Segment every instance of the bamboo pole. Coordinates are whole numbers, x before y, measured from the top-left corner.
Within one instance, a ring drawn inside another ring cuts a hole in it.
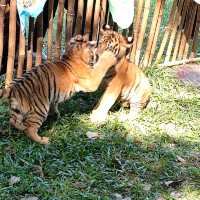
[[[50,62],[52,58],[52,39],[53,23],[53,10],[54,0],[49,0],[48,3],[48,21],[49,23],[47,31],[47,41],[48,39],[47,46],[48,50],[47,51],[47,58]]]
[[[197,12],[196,23],[195,27],[194,34],[192,42],[192,48],[190,58],[194,58],[196,54],[197,46],[198,38],[200,23],[200,7],[198,4]]]
[[[68,7],[66,19],[67,23],[66,21],[66,38],[65,51],[67,51],[67,45],[72,36],[73,32],[73,24],[75,13],[74,15],[74,10],[75,0],[68,0]]]
[[[156,6],[154,11],[154,15],[152,20],[151,29],[149,35],[149,37],[146,50],[144,58],[143,66],[145,69],[148,65],[150,55],[153,42],[156,29],[156,28],[158,21],[160,11],[162,2],[162,0],[157,0]]]
[[[176,40],[173,54],[172,59],[172,61],[175,61],[177,56],[180,44],[181,37],[182,31],[184,25],[185,17],[189,1],[190,0],[186,1],[182,0],[180,3],[180,6],[179,6],[176,20],[178,21],[175,28],[174,26],[173,28],[172,35],[177,35],[176,38]],[[171,45],[171,47],[174,42],[173,38],[172,37]],[[170,55],[168,55],[168,59],[166,59],[166,62],[168,62],[170,57]],[[168,48],[170,48],[169,45]],[[181,11],[182,9],[182,13]],[[175,39],[175,36],[174,37]],[[172,47],[171,48],[172,50]],[[170,53],[171,55],[171,52]]]
[[[160,67],[170,67],[179,65],[186,64],[194,62],[199,62],[200,61],[200,57],[196,57],[198,58],[193,58],[180,60],[174,61],[164,63],[157,65]]]
[[[160,26],[163,14],[165,2],[165,0],[162,0],[161,5],[160,11],[158,19],[156,28],[153,41],[150,53],[148,64],[147,66],[150,66],[152,62],[152,61],[155,51],[156,46],[159,33],[160,29]]]
[[[86,15],[85,30],[84,33],[90,33],[91,31],[91,27],[92,15],[93,5],[94,1],[93,3],[94,0],[87,0],[87,4]]]
[[[186,59],[188,57],[188,53],[190,44],[191,41],[193,28],[195,27],[195,20],[197,9],[197,4],[193,2],[193,9],[191,10],[189,19],[189,23],[186,36],[187,40],[186,41],[185,48],[183,54],[183,59]]]
[[[139,37],[137,43],[135,59],[135,64],[138,65],[139,65],[140,59],[141,50],[143,42],[146,29],[149,13],[150,12],[150,8],[151,0],[145,0],[143,16],[142,21],[142,26],[138,36]]]
[[[141,19],[142,13],[144,2],[144,0],[139,0],[141,1],[136,1],[138,2],[137,11],[134,23],[134,29],[133,36],[134,38],[133,45],[130,57],[131,62],[135,63],[135,56],[137,47],[137,43],[139,35],[139,33],[141,26]]]
[[[5,87],[8,87],[10,83],[11,83],[13,78],[14,64],[15,55],[16,37],[16,0],[12,0],[11,2],[10,0],[10,5],[9,26],[9,33],[8,50],[8,55],[7,68],[5,84]]]
[[[20,29],[19,44],[19,54],[18,61],[17,76],[18,78],[22,76],[23,72],[25,57],[25,38],[24,34],[23,34],[21,29]]]
[[[92,40],[96,40],[97,38],[98,29],[98,25],[100,18],[99,20],[100,16],[100,12],[101,8],[100,1],[102,0],[96,0],[95,5],[94,15],[93,26]]]
[[[33,41],[34,25],[34,20],[31,16],[29,19],[29,28],[28,43],[27,58],[27,66],[26,71],[30,71],[32,69],[33,61]]]
[[[77,34],[81,34],[82,32],[83,15],[84,9],[84,0],[78,0],[77,16],[76,23],[75,32],[76,36]]]
[[[1,0],[0,3],[0,72],[2,68],[2,61],[3,53],[3,49],[4,33],[4,20],[5,12],[6,4],[5,0]]]
[[[188,33],[189,28],[190,24],[191,9],[193,12],[193,7],[192,5],[193,1],[191,0],[189,3],[186,14],[185,18],[185,22],[184,25],[186,26],[183,26],[183,30],[181,36],[182,34],[179,48],[178,57],[178,58],[180,61],[183,57],[183,55],[186,44]]]
[[[42,62],[42,54],[43,38],[43,13],[41,13],[38,17],[36,24],[37,30],[37,46],[36,55],[36,59],[35,64],[36,66],[41,64]]]
[[[63,20],[64,4],[64,0],[59,0],[58,5],[58,12],[57,25],[56,40],[56,58],[59,59],[61,55],[61,46],[62,30]]]
[[[168,41],[168,38],[172,29],[173,22],[174,18],[174,15],[177,11],[178,0],[174,0],[173,3],[169,17],[168,24],[165,30],[165,31],[162,42],[161,43],[156,59],[156,61],[159,61],[161,58],[165,49],[167,41]]]

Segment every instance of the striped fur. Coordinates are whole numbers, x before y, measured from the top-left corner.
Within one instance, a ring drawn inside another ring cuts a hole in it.
[[[106,90],[98,103],[96,107],[92,112],[90,118],[92,122],[101,123],[99,122],[105,121],[109,110],[116,101],[117,99],[131,107],[129,114],[122,117],[123,120],[128,119],[134,119],[137,115],[140,110],[146,106],[149,101],[151,93],[151,86],[148,79],[142,71],[136,65],[132,63],[122,54],[121,60],[117,64],[114,68],[111,68],[104,79],[103,78],[102,87]],[[122,51],[122,47],[120,43],[123,39],[122,35],[116,32],[109,30],[104,31],[100,42],[101,48],[107,49],[112,45],[115,49],[115,53],[119,55]]]
[[[107,70],[113,65],[117,64],[117,57],[110,51],[104,51],[100,56],[99,54],[98,62],[92,67],[87,63],[92,61],[87,59],[91,57],[91,54],[94,58],[95,50],[92,44],[85,41],[81,41],[77,43],[69,42],[69,50],[63,57],[63,59],[55,62],[43,64],[34,68],[29,72],[25,73],[22,78],[15,79],[9,88],[0,90],[0,97],[4,97],[10,99],[10,111],[11,109],[10,123],[16,128],[24,132],[33,140],[42,144],[46,144],[50,141],[48,137],[41,137],[37,134],[38,130],[49,114],[58,114],[57,104],[68,99],[76,92],[80,91],[89,92],[95,91],[98,87]]]

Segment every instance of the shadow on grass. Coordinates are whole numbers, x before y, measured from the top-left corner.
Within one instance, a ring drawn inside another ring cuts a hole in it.
[[[123,197],[130,197],[138,200],[151,199],[155,199],[159,196],[169,199],[173,199],[172,195],[179,195],[186,196],[189,194],[199,195],[200,179],[200,173],[199,166],[200,158],[198,153],[200,145],[199,141],[194,142],[184,138],[173,138],[167,135],[158,133],[151,135],[139,135],[122,123],[115,121],[109,122],[104,125],[98,127],[88,122],[88,117],[84,114],[80,115],[76,114],[65,115],[50,128],[48,124],[41,129],[42,134],[50,136],[52,142],[50,145],[44,146],[34,143],[24,136],[12,137],[12,136],[1,138],[0,145],[1,158],[0,172],[0,185],[1,197],[4,199],[18,199],[27,195],[37,196],[41,199],[110,199],[116,192]],[[95,140],[91,140],[86,137],[86,131],[99,131],[101,137]],[[20,182],[10,186],[8,180],[11,176],[18,176],[21,178]]]

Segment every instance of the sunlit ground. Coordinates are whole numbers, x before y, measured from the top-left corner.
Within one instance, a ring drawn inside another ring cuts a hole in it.
[[[183,200],[198,200],[200,196],[200,111],[199,90],[194,87],[182,84],[179,80],[175,79],[169,70],[162,70],[153,66],[147,73],[151,80],[154,90],[150,103],[146,109],[140,114],[139,118],[133,121],[123,123],[117,120],[120,115],[125,110],[121,109],[110,112],[107,123],[100,126],[93,125],[89,121],[89,113],[97,100],[98,94],[79,95],[60,106],[61,118],[53,122],[46,122],[40,131],[40,135],[48,135],[51,139],[51,144],[47,146],[38,145],[13,129],[9,130],[8,119],[8,108],[6,102],[0,101],[0,119],[2,132],[0,140],[0,199],[20,199],[24,197],[34,196],[40,199],[113,199],[155,200],[170,200],[174,199]],[[86,136],[87,131],[98,132],[99,138],[92,140]],[[10,178],[14,176],[18,177],[17,181],[13,183]]]

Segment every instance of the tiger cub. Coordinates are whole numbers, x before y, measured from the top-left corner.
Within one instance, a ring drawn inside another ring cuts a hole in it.
[[[20,78],[15,79],[11,85],[7,88],[0,90],[0,98],[3,97],[9,99],[10,109],[10,121],[11,125],[20,130],[25,132],[28,137],[37,142],[43,144],[49,143],[49,137],[42,137],[38,135],[38,130],[47,117],[49,113],[58,113],[57,104],[68,99],[75,93],[80,91],[89,92],[95,91],[98,87],[107,70],[112,66],[116,64],[118,59],[116,53],[109,50],[104,52],[98,56],[98,60],[93,67],[87,64],[88,60],[85,58],[96,57],[95,52],[95,46],[91,42],[81,41],[75,44],[74,45],[73,40],[69,44],[69,49],[63,59],[58,61],[46,63],[38,66],[26,73]]]
[[[130,107],[130,112],[126,115],[121,116],[121,120],[133,119],[137,116],[139,111],[146,106],[150,99],[151,91],[151,86],[148,79],[142,71],[135,64],[131,63],[125,55],[124,55],[122,59],[116,64],[114,69],[109,71],[104,79],[102,84],[105,89],[104,93],[96,107],[92,112],[90,116],[91,121],[95,123],[99,123],[105,121],[109,110],[118,98],[122,102],[128,104]],[[102,37],[99,44],[101,50],[107,50],[111,46],[115,47],[115,52],[120,50],[120,45],[119,40],[123,37],[121,34],[111,30],[107,26],[107,29],[101,31]]]

